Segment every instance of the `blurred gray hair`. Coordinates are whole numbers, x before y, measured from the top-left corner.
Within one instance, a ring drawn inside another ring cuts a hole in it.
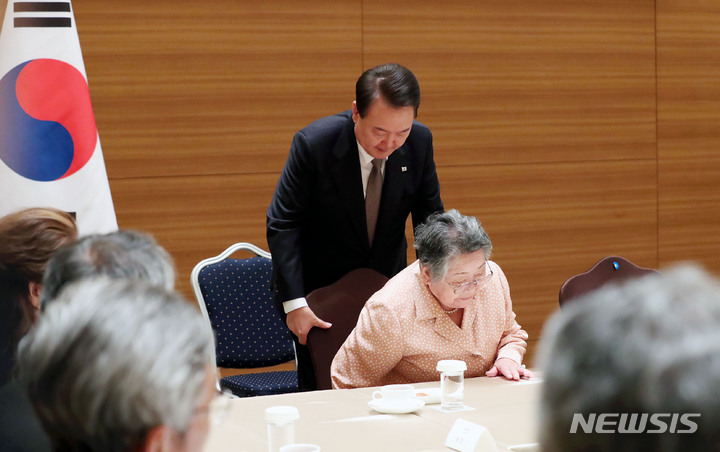
[[[55,298],[66,284],[86,277],[103,276],[114,279],[135,279],[172,290],[175,282],[175,273],[172,258],[154,239],[151,235],[138,231],[122,230],[106,234],[86,236],[76,243],[61,249],[49,260],[42,282],[41,305],[45,306],[49,300]]]
[[[699,267],[685,263],[658,275],[649,275],[618,286],[607,286],[575,300],[553,316],[544,329],[540,347],[540,360],[544,376],[540,421],[542,450],[559,452],[581,450],[606,451],[626,451],[649,450],[663,451],[720,450],[720,300],[720,283]],[[702,413],[691,420],[699,425],[694,434],[646,433],[622,434],[586,433],[579,428],[575,434],[569,434],[574,413],[581,413],[587,420],[591,413]]]
[[[414,245],[420,264],[428,268],[432,280],[437,281],[444,278],[449,268],[449,261],[457,256],[474,252],[480,250],[484,252],[486,259],[489,259],[492,251],[492,244],[489,237],[482,227],[480,221],[473,217],[463,215],[454,209],[446,212],[433,214],[422,224],[417,227],[415,231]]]
[[[213,366],[213,338],[200,313],[178,295],[139,281],[102,279],[85,279],[70,285],[49,305],[35,327],[21,342],[18,355],[19,381],[24,385],[44,427],[58,450],[125,451],[138,450],[153,427],[165,424],[181,434],[187,429],[203,393],[206,371]]]

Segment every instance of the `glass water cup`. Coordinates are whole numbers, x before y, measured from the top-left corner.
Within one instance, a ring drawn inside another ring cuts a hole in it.
[[[441,390],[441,409],[446,410],[455,410],[464,408],[464,372],[467,368],[466,362],[459,360],[440,360],[437,365],[437,370],[441,372],[440,376]]]
[[[279,452],[280,447],[295,443],[295,427],[294,423],[299,417],[299,412],[296,407],[288,406],[273,406],[265,409],[265,419],[267,423],[268,437],[268,452]]]

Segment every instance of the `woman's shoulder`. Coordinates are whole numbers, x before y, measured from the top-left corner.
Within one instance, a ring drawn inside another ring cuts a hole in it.
[[[493,272],[495,274],[502,277],[502,278],[506,278],[504,272],[500,266],[494,261],[490,260],[489,259],[488,264]]]
[[[413,296],[412,295],[413,290],[404,290],[402,286],[398,285],[387,285],[371,296],[365,305],[377,309],[386,309],[393,312],[403,312],[407,307],[412,305]]]
[[[419,287],[418,272],[413,269],[411,265],[389,280],[383,288],[370,297],[366,305],[374,310],[386,310],[393,313],[399,317],[405,317],[412,311],[419,292]]]

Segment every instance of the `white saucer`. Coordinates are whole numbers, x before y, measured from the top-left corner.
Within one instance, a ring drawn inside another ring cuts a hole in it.
[[[415,396],[416,398],[425,402],[425,404],[435,404],[441,402],[441,392],[440,388],[424,388],[420,389],[415,389]]]
[[[417,399],[413,399],[408,403],[400,405],[389,404],[384,402],[383,399],[374,399],[368,402],[368,406],[374,410],[386,414],[401,414],[412,413],[425,405],[424,401]]]

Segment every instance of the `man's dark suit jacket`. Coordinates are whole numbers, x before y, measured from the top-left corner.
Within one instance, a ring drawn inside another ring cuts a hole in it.
[[[386,162],[381,202],[372,249],[368,240],[362,179],[352,114],[348,111],[314,121],[295,135],[286,164],[267,213],[267,240],[272,254],[276,302],[282,313],[281,302],[304,296],[313,290],[333,283],[353,269],[367,267],[391,277],[407,266],[407,242],[405,236],[405,226],[408,215],[412,214],[413,226],[419,225],[432,213],[443,210],[433,153],[431,131],[415,120],[406,142],[391,154]]]

